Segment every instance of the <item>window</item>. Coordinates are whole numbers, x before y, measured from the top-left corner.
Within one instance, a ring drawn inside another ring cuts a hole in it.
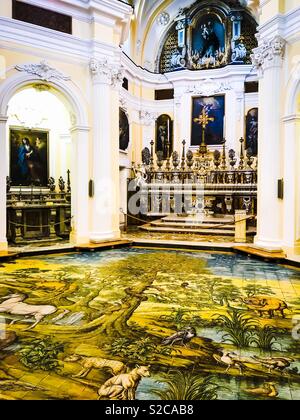
[[[36,6],[22,2],[17,0],[13,0],[13,19],[29,23],[65,33],[72,34],[72,17]]]
[[[174,99],[174,89],[165,89],[163,90],[156,90],[155,93],[155,100],[167,100]]]
[[[245,82],[245,93],[257,93],[259,90],[259,83],[257,82]]]
[[[122,87],[126,90],[128,91],[129,87],[128,80],[129,79],[125,78],[124,77]]]

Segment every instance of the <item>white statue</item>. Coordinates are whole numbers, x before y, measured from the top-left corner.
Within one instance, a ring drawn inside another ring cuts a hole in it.
[[[135,188],[140,188],[144,186],[146,184],[147,176],[146,168],[145,168],[144,164],[138,164],[138,166],[133,166],[134,178],[135,184]]]
[[[244,43],[243,37],[242,37],[232,43],[234,44],[234,45],[232,49],[232,56],[231,58],[232,62],[244,62],[244,61],[247,56],[247,51],[246,47]]]
[[[175,53],[172,54],[171,61],[171,66],[174,68],[182,67],[183,69],[186,65],[186,61],[185,59],[187,51],[187,49],[185,45],[182,49],[182,50],[181,54],[178,48]]]

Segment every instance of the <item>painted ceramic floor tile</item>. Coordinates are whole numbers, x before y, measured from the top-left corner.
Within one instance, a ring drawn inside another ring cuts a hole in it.
[[[1,317],[0,356],[0,399],[134,399],[143,400],[284,399],[300,399],[300,329],[297,325],[297,315],[300,320],[300,271],[231,254],[130,249],[86,254],[73,254],[27,258],[4,264],[0,267],[0,313]],[[125,384],[130,377],[132,385],[129,389]]]

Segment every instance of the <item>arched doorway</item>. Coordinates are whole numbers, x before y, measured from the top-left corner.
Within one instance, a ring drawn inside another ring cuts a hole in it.
[[[84,99],[77,88],[72,82],[59,79],[55,79],[46,82],[33,75],[23,72],[6,79],[0,86],[0,133],[2,153],[0,157],[0,211],[1,215],[0,230],[0,249],[7,249],[6,196],[7,198],[7,187],[6,178],[10,173],[10,119],[14,117],[9,115],[9,106],[16,97],[29,89],[41,90],[55,97],[54,101],[58,100],[68,119],[68,131],[65,136],[69,136],[71,153],[69,153],[71,165],[70,171],[72,175],[71,182],[72,195],[71,224],[71,233],[70,238],[73,243],[79,244],[88,241],[89,235],[88,215],[89,211],[88,192],[89,166],[89,129],[87,125],[87,113]],[[51,162],[51,157],[48,168],[50,174],[59,172],[56,163]],[[60,159],[65,162],[65,168],[67,165],[66,160]],[[56,115],[60,114],[56,111]],[[67,137],[63,140],[67,141]]]

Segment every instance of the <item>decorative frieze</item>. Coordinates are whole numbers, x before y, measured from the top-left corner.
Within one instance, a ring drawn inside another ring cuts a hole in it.
[[[218,93],[222,93],[226,91],[231,90],[232,88],[229,84],[221,83],[215,81],[211,79],[207,79],[199,85],[196,85],[190,86],[186,89],[185,93],[190,93],[198,95],[209,96],[214,95]]]
[[[142,125],[149,126],[154,125],[158,116],[158,114],[156,113],[142,110],[141,112],[140,110],[140,121]]]
[[[29,74],[34,75],[38,77],[42,80],[48,82],[54,79],[55,80],[62,80],[67,81],[71,79],[69,76],[64,75],[64,74],[53,67],[52,67],[44,60],[37,64],[31,64],[17,65],[16,64],[15,69],[21,72],[25,72]]]
[[[262,44],[257,48],[254,49],[251,57],[253,65],[257,68],[259,75],[262,76],[264,72],[267,68],[274,67],[280,67],[283,62],[285,52],[286,42],[281,36],[277,35],[273,39],[269,40],[264,40]]]

